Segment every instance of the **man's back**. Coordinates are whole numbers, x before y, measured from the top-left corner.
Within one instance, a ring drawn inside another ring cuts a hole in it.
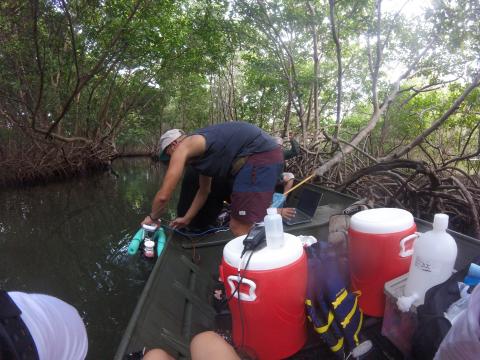
[[[230,172],[232,164],[238,158],[275,149],[277,145],[275,141],[272,137],[256,126],[245,122],[230,122],[210,126],[196,131],[192,135],[202,135],[206,140],[206,151],[202,156],[192,161],[191,165],[202,174],[208,176],[214,176],[227,177]]]

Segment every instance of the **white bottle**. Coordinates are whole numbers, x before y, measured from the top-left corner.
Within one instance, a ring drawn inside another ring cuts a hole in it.
[[[265,232],[266,238],[267,247],[273,249],[277,249],[282,247],[284,243],[284,239],[282,218],[277,212],[277,208],[267,208],[267,214],[264,219]]]
[[[144,253],[145,257],[152,258],[155,256],[154,249],[155,242],[151,240],[145,240],[144,243]]]
[[[452,274],[457,255],[457,246],[455,240],[446,231],[448,224],[449,217],[445,214],[435,214],[433,225],[433,230],[423,233],[415,242],[413,249],[413,256],[404,292],[405,296],[398,299],[397,304],[401,311],[408,311],[412,303],[419,305],[424,303],[425,294],[430,288],[447,280]]]

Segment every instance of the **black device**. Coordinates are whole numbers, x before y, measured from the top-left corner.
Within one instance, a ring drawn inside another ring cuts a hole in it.
[[[249,232],[243,241],[244,248],[241,255],[242,257],[246,251],[251,251],[258,250],[264,247],[266,244],[265,228],[264,225],[255,224]]]
[[[320,201],[324,194],[317,192],[313,191],[305,187],[300,195],[298,203],[296,209],[296,213],[294,217],[290,219],[284,219],[283,222],[290,226],[310,222],[315,214],[317,208]]]

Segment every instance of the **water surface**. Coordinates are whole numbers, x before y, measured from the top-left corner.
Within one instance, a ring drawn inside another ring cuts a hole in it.
[[[113,163],[114,173],[105,173],[86,178],[79,178],[71,181],[16,190],[0,189],[0,287],[8,291],[12,290],[43,293],[55,296],[75,306],[85,321],[89,338],[89,351],[87,359],[112,359],[138,298],[151,270],[153,263],[136,256],[132,257],[127,255],[128,244],[143,217],[150,212],[151,201],[162,179],[164,169],[145,160],[122,160]]]

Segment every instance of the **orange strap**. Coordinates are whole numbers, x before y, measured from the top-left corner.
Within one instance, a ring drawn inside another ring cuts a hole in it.
[[[302,185],[306,182],[313,178],[315,175],[315,173],[313,173],[313,174],[309,176],[296,185],[291,188],[291,189],[284,193],[285,196]]]

